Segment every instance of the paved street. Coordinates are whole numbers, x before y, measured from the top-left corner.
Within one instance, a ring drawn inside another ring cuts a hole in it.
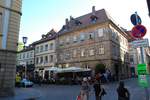
[[[37,85],[36,85],[32,88],[16,88],[15,93],[16,91],[16,95],[14,97],[0,98],[0,100],[75,100],[77,95],[78,95],[80,88],[80,86],[78,85],[47,85],[43,85],[40,87]],[[137,83],[137,79],[127,79],[129,80],[125,80],[125,85],[129,90],[131,94],[131,100],[145,100],[145,93],[143,88],[139,87]],[[113,83],[105,84],[104,87],[106,89],[107,95],[106,94],[103,98],[103,100],[117,100],[117,95],[116,90],[117,86],[117,82],[115,82]],[[90,100],[95,100],[93,91],[92,91],[90,96]],[[150,93],[150,88],[149,91]]]

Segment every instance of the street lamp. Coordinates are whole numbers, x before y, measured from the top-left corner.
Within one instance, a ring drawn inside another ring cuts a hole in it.
[[[24,50],[25,48],[25,44],[27,43],[27,39],[29,38],[26,37],[22,37],[24,45]],[[25,67],[25,77],[26,79],[26,74],[27,68],[26,63],[24,67]]]
[[[27,43],[27,39],[29,38],[26,37],[22,37],[24,45],[24,50],[25,48],[25,44]]]

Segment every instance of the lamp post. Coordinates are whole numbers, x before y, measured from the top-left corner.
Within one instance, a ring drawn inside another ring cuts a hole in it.
[[[27,43],[27,39],[29,38],[25,37],[22,37],[24,45],[24,48],[22,49],[25,49],[25,44]],[[27,68],[26,63],[24,67],[25,67],[25,77],[26,79],[26,74]]]
[[[25,44],[27,43],[27,39],[29,38],[26,37],[22,37],[24,45],[24,50],[25,48]]]

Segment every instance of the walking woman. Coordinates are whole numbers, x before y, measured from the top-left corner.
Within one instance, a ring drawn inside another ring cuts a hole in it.
[[[119,84],[119,87],[117,89],[118,96],[118,100],[130,100],[130,94],[127,88],[124,87],[124,82],[122,80]]]
[[[90,86],[88,81],[87,78],[83,78],[82,84],[81,87],[81,100],[89,100],[89,98]]]

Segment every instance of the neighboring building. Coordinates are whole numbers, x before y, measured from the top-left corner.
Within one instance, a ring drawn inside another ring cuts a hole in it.
[[[147,67],[147,68],[150,74],[150,47],[146,47],[148,48],[145,48],[146,56],[145,56]]]
[[[17,53],[17,63],[18,67],[19,65],[23,65],[25,63],[27,65],[34,65],[34,47],[31,45],[29,45],[29,46],[22,50]]]
[[[34,55],[34,47],[32,45],[28,45],[30,46],[26,47],[22,50],[17,53],[17,64],[16,69],[17,73],[18,73],[23,77],[25,77],[25,70],[27,75],[27,76],[30,80],[32,75],[33,76],[35,66],[34,65],[34,58],[35,60]]]
[[[51,67],[57,66],[56,65],[57,60],[56,55],[56,43],[55,39],[57,35],[57,34],[53,29],[45,35],[42,35],[42,39],[33,43],[34,46],[35,44],[35,71],[39,72],[40,76],[44,77],[44,70],[49,69]]]
[[[15,80],[16,62],[16,58],[17,45],[19,34],[20,19],[22,14],[21,12],[22,0],[0,0],[0,96],[4,96],[13,95],[14,93]]]
[[[130,47],[129,50],[129,55],[130,63],[130,67],[131,73],[130,73],[133,78],[136,74],[137,76],[137,65],[139,64],[140,54],[139,50],[138,50],[135,48]]]
[[[149,13],[149,18],[150,16],[150,1],[148,0],[147,0],[147,4]]]
[[[110,69],[113,75],[115,75],[118,79],[118,77],[123,78],[128,77],[129,73],[129,69],[128,40],[128,36],[126,32],[121,28],[117,25],[116,25],[112,19],[104,9],[96,11],[95,12],[95,7],[92,8],[92,13],[87,14],[77,18],[70,17],[70,21],[66,18],[66,23],[58,33],[59,35],[57,39],[58,43],[57,51],[58,55],[57,54],[58,60],[58,65],[61,67],[67,67],[72,66],[88,68],[95,69],[96,64],[103,63],[106,67],[106,68]]]

